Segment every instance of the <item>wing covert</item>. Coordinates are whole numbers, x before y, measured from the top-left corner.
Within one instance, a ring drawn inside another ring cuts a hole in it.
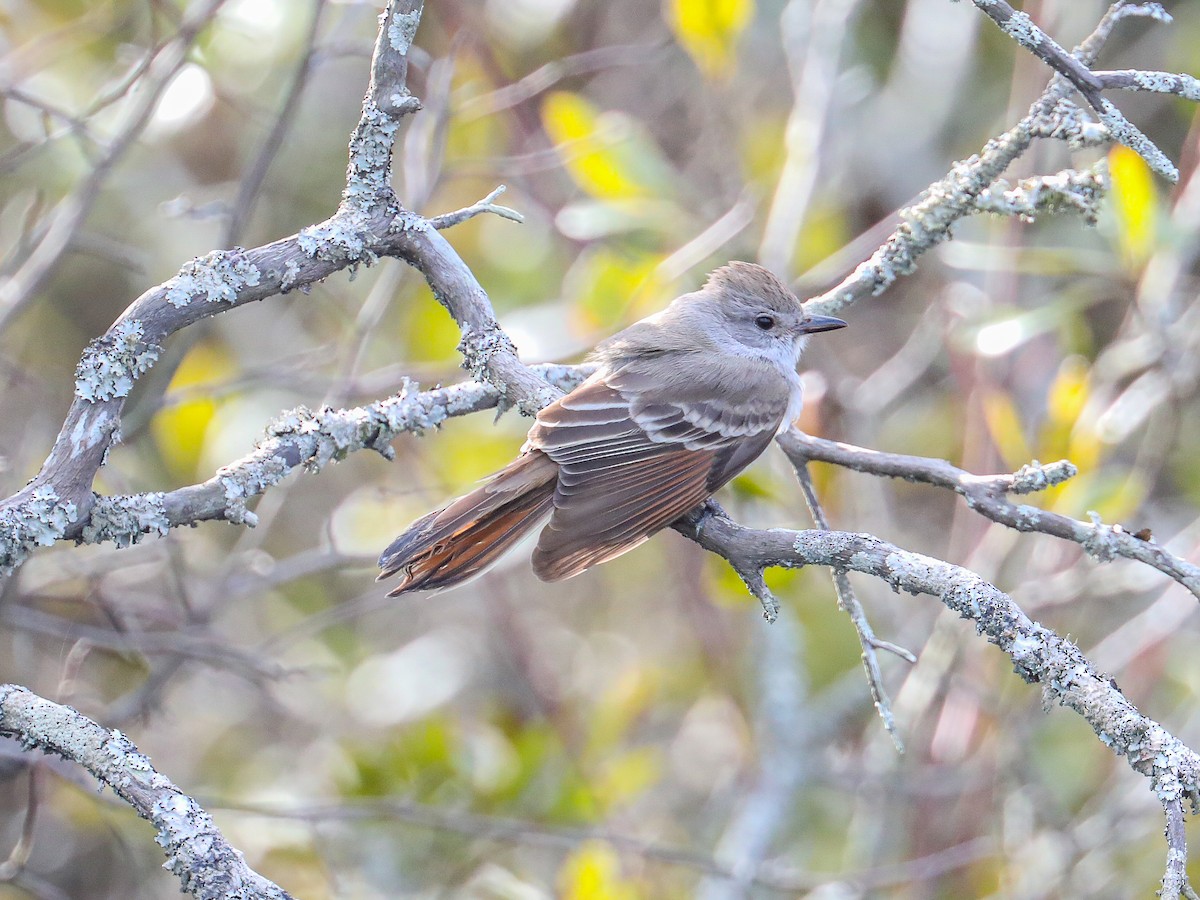
[[[737,406],[708,398],[687,396],[694,391],[637,390],[646,384],[643,378],[597,374],[539,414],[525,447],[547,454],[559,467],[553,513],[542,532],[533,557],[534,571],[546,581],[568,578],[631,549],[702,502],[762,452],[777,431],[789,402],[786,383],[771,391],[751,392],[752,401]]]

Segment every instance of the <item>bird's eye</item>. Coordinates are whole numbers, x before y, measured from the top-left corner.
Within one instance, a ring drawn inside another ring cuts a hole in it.
[[[768,315],[759,315],[754,321],[756,326],[761,330],[768,331],[774,327],[776,323],[774,318]]]

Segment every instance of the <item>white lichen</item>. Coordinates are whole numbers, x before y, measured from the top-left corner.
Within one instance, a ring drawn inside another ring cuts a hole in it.
[[[127,396],[136,378],[151,367],[158,358],[160,347],[143,342],[144,326],[137,320],[125,320],[119,322],[106,334],[92,341],[85,350],[76,369],[76,394],[79,398],[93,402]]]
[[[285,265],[283,273],[281,278],[280,289],[282,293],[286,293],[293,289],[302,272],[302,268],[298,260],[294,259],[289,259]]]
[[[61,500],[50,485],[42,485],[35,489],[28,500],[23,503],[0,512],[0,574],[10,574],[23,563],[37,546],[50,546],[63,537],[67,527],[77,519],[77,508],[74,502]]]
[[[1021,467],[1014,475],[1010,490],[1013,494],[1025,494],[1039,492],[1063,483],[1078,474],[1078,470],[1074,464],[1064,459],[1050,464],[1042,465],[1037,459]]]
[[[406,13],[397,13],[389,25],[387,33],[389,43],[392,49],[401,54],[406,54],[410,48],[416,33],[420,19],[420,13],[415,11]]]
[[[1166,155],[1120,112],[1111,101],[1102,97],[1100,107],[1097,111],[1100,120],[1108,129],[1113,139],[1137,153],[1153,171],[1172,182],[1177,182],[1179,178],[1178,170]]]
[[[166,296],[168,302],[177,307],[186,306],[196,299],[202,299],[208,302],[235,302],[245,287],[259,285],[262,273],[246,258],[244,248],[234,248],[230,250],[215,251],[201,258],[196,258],[184,265],[176,276],[166,283]]]
[[[346,187],[343,192],[343,204],[364,209],[374,206],[382,198],[391,196],[389,181],[391,157],[399,121],[368,101],[350,145]]]
[[[981,193],[977,201],[978,208],[982,211],[1003,215],[1015,216],[1027,222],[1035,221],[1040,215],[1073,212],[1081,214],[1089,225],[1096,224],[1101,203],[1104,198],[1107,186],[1102,164],[1097,167],[1082,172],[1066,169],[1052,175],[1035,177],[1023,180],[1014,188],[1001,179]]]
[[[1101,562],[1109,562],[1119,555],[1120,547],[1120,540],[1119,533],[1112,527],[1105,524],[1097,512],[1089,510],[1088,515],[1092,522],[1092,528],[1090,534],[1080,543],[1084,550],[1095,559]]]
[[[253,528],[257,523],[257,516],[246,508],[247,500],[263,493],[270,487],[282,480],[291,470],[285,460],[273,455],[262,457],[256,456],[243,459],[232,465],[220,468],[216,476],[223,489],[226,503],[225,519],[234,524],[244,524]]]
[[[1046,37],[1041,29],[1037,26],[1029,15],[1020,11],[1015,11],[1001,26],[1004,31],[1021,45],[1027,48],[1035,48]]]
[[[333,217],[319,224],[302,229],[298,237],[298,244],[301,250],[311,258],[340,263],[358,261],[373,264],[378,257],[367,247],[365,236],[370,233],[369,213],[364,209],[354,205],[344,207]]]
[[[164,494],[160,492],[111,497],[97,497],[80,537],[84,542],[91,543],[110,541],[120,548],[128,547],[139,542],[144,535],[151,534],[164,537],[171,527],[163,502]]]

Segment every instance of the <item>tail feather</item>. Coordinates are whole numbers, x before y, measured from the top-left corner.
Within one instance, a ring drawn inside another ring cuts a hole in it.
[[[479,574],[527,533],[542,523],[552,510],[558,466],[541,452],[533,451],[520,457],[479,488],[415,522],[384,551],[379,560],[380,580],[402,572],[402,580],[387,596],[394,596],[417,590],[436,590],[460,584]]]

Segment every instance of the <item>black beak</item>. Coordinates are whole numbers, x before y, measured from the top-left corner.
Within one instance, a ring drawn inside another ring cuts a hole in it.
[[[800,322],[800,330],[802,334],[806,334],[829,331],[839,329],[847,326],[847,322],[839,318],[828,316],[811,316]]]

